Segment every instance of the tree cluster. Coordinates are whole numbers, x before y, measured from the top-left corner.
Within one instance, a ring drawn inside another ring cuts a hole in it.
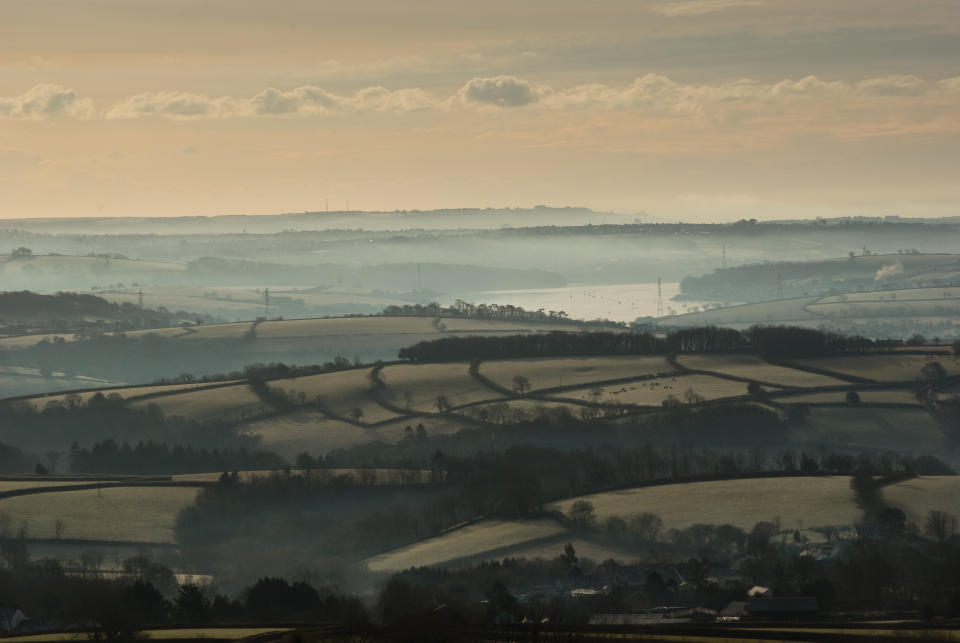
[[[74,441],[69,452],[70,470],[75,473],[96,473],[146,475],[168,475],[229,470],[264,470],[279,469],[285,466],[285,461],[278,455],[265,451],[249,451],[245,448],[231,449],[196,447],[190,445],[157,443],[149,440],[132,446],[126,441],[118,443],[114,438],[95,442],[90,448],[82,448]]]
[[[92,395],[85,401],[78,394],[70,394],[61,400],[50,402],[40,410],[29,401],[13,401],[0,404],[0,426],[4,427],[6,439],[20,448],[41,451],[52,449],[67,450],[71,444],[120,437],[130,442],[142,440],[214,448],[255,448],[260,439],[239,433],[231,423],[216,421],[200,422],[175,416],[167,418],[158,406],[150,404],[141,407],[128,405],[124,399],[114,394],[106,396],[99,392]]]
[[[663,337],[647,332],[606,332],[572,333],[559,331],[540,334],[497,336],[456,336],[421,342],[399,350],[399,358],[415,362],[465,361],[541,357],[659,354],[752,350],[769,357],[809,357],[873,351],[879,347],[874,341],[858,336],[848,336],[805,328],[782,326],[755,326],[744,332],[711,326],[674,330]]]

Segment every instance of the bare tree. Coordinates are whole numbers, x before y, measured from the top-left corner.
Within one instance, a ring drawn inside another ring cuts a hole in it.
[[[49,466],[50,473],[56,473],[57,465],[61,456],[61,454],[57,451],[51,451],[53,450],[45,452],[45,457]]]
[[[938,544],[943,544],[950,540],[955,534],[957,529],[957,520],[955,516],[946,512],[938,510],[931,510],[928,514],[924,522],[924,534],[931,540]]]
[[[517,376],[513,378],[513,390],[519,394],[519,395],[523,395],[530,390],[531,386],[529,379],[524,376]]]
[[[581,527],[589,527],[593,525],[596,519],[594,506],[591,502],[584,500],[577,500],[572,504],[568,514],[569,520],[574,524]]]
[[[694,389],[688,388],[684,393],[684,398],[688,404],[692,406],[698,404],[702,403],[706,400],[702,395],[698,394]]]

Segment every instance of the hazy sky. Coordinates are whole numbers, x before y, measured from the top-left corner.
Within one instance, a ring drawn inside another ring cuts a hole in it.
[[[689,220],[851,215],[960,215],[960,2],[953,0],[483,0],[0,0],[0,217],[184,215],[286,212],[329,208],[394,209],[489,206],[578,205]]]

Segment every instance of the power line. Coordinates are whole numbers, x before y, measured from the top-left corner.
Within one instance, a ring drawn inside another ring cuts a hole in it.
[[[658,277],[657,284],[657,317],[663,317],[664,313],[663,311],[662,288],[661,278]]]

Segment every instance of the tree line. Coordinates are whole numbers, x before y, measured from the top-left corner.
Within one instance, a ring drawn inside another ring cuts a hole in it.
[[[499,320],[516,320],[533,322],[574,323],[581,326],[586,325],[626,325],[617,322],[597,321],[588,322],[577,320],[571,320],[566,312],[541,309],[529,310],[509,304],[483,303],[478,304],[459,299],[449,306],[443,306],[435,301],[428,304],[406,304],[389,306],[381,312],[382,316],[450,317]]]
[[[291,581],[274,576],[262,578],[231,595],[189,582],[178,585],[170,569],[141,556],[135,556],[122,561],[121,575],[105,576],[97,565],[77,572],[53,559],[28,560],[22,558],[4,565],[0,570],[0,595],[5,604],[17,606],[32,622],[60,628],[71,628],[87,634],[88,640],[123,641],[143,640],[141,631],[148,628],[175,625],[223,625],[249,623],[312,623],[331,622],[350,627],[364,627],[372,620],[360,599],[329,586],[316,587],[305,581]]]
[[[70,470],[75,473],[98,473],[144,475],[170,475],[203,472],[245,470],[268,470],[281,469],[287,465],[286,461],[275,453],[260,450],[250,451],[242,447],[238,449],[197,447],[191,445],[158,443],[151,440],[138,442],[134,447],[127,441],[118,442],[112,438],[95,442],[88,448],[81,447],[77,442],[73,443],[68,454]]]
[[[21,449],[41,451],[51,449],[66,451],[72,443],[111,439],[120,436],[131,442],[142,440],[211,448],[256,449],[260,438],[240,433],[233,423],[213,420],[201,422],[177,416],[166,416],[157,405],[131,406],[117,394],[106,395],[97,391],[85,401],[78,394],[69,394],[38,409],[31,401],[11,401],[0,404],[0,426],[4,426],[4,438]]]
[[[534,357],[660,354],[752,350],[769,357],[809,357],[864,352],[882,349],[885,345],[866,338],[797,327],[781,326],[756,326],[744,331],[709,326],[675,330],[663,337],[649,332],[553,332],[537,334],[498,336],[456,336],[421,342],[398,351],[400,359],[416,362],[467,361]]]

